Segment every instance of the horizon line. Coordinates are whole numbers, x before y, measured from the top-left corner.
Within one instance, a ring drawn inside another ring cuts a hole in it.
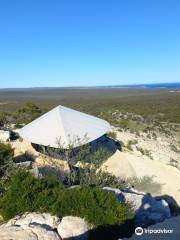
[[[136,86],[138,87],[159,85],[172,85],[176,84],[180,86],[180,81],[178,82],[173,82],[151,83],[144,83],[128,84],[121,84],[105,85],[88,85],[70,86],[42,86],[20,87],[8,87],[0,88],[0,90],[4,90],[19,89],[39,89],[48,88],[52,89],[57,88],[103,88],[123,87],[136,87]]]

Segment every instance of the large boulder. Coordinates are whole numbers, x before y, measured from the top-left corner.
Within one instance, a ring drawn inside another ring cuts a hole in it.
[[[168,204],[164,199],[158,200],[153,197],[149,194],[148,194],[142,192],[138,192],[133,189],[128,189],[125,191],[121,191],[118,189],[107,187],[102,188],[105,190],[114,192],[118,199],[121,204],[128,203],[132,203],[134,209],[136,214],[136,217],[135,222],[137,226],[142,226],[142,227],[150,225],[155,223],[160,222],[171,216],[170,209]]]
[[[20,216],[14,218],[7,222],[7,223],[0,226],[0,239],[3,240],[18,240],[22,239],[31,240],[58,240],[62,239],[60,237],[55,230],[57,227],[59,223],[59,219],[56,217],[49,214],[46,214],[31,213],[27,214],[24,214],[24,215],[20,217]]]
[[[88,238],[88,225],[84,219],[78,217],[68,216],[63,218],[60,224],[59,224],[57,229],[59,234],[62,238],[62,239],[71,240],[87,240]]]
[[[0,130],[0,141],[2,142],[6,142],[10,140],[10,131],[2,130]]]

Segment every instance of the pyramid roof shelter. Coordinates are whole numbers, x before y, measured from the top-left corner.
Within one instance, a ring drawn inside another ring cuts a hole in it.
[[[110,128],[110,124],[106,121],[88,114],[83,113],[60,105],[50,111],[46,113],[20,129],[20,136],[24,139],[32,143],[56,148],[62,148],[67,149],[70,147],[78,147],[85,144],[97,139],[106,133]]]

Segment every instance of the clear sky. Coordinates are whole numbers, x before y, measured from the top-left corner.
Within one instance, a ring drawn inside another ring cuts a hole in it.
[[[94,85],[131,84],[139,83],[180,82],[180,0],[0,0],[0,88],[9,87],[77,86]]]

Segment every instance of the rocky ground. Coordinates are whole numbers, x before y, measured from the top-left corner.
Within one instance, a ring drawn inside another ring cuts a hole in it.
[[[55,216],[51,216],[50,214],[44,213],[43,214],[37,213],[28,213],[21,216],[18,216],[10,220],[6,223],[0,226],[0,240],[21,240],[25,239],[30,240],[54,240],[71,239],[84,240],[88,238],[87,232],[88,230],[88,224],[81,218],[70,216],[65,217],[61,220]]]

